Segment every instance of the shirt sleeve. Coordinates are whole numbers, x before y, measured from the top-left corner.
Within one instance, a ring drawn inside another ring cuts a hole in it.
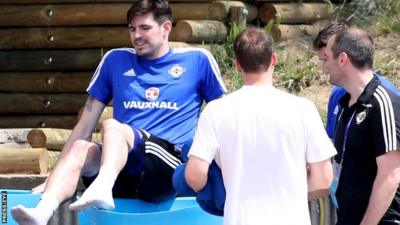
[[[310,163],[314,163],[328,159],[336,154],[336,150],[331,141],[324,130],[323,124],[319,114],[315,106],[312,102],[308,101],[307,100],[308,104],[305,111],[305,119],[304,124],[306,128],[306,161]]]
[[[334,110],[335,106],[336,108],[337,102],[334,102],[335,98],[331,97],[333,96],[332,93],[329,99],[327,113],[327,119],[326,128],[325,128],[327,133],[330,138],[333,138],[335,123],[335,119]]]
[[[399,97],[395,94],[387,91],[383,87],[378,87],[376,93],[375,91],[374,96],[378,103],[379,107],[378,107],[370,113],[371,118],[371,130],[374,134],[370,135],[373,137],[374,150],[377,157],[387,152],[395,150],[399,150],[400,136],[400,104]]]
[[[339,87],[334,87],[329,98],[327,113],[327,120],[325,129],[328,135],[331,139],[334,139],[336,125],[337,115],[340,107],[339,103],[339,99],[344,96],[346,92],[343,88]]]
[[[108,52],[103,58],[99,64],[91,80],[88,88],[87,89],[88,94],[101,102],[106,105],[107,105],[112,98],[112,81],[111,83],[112,74],[110,68],[110,52]]]
[[[210,163],[210,164],[215,157],[217,153],[218,149],[218,143],[216,130],[215,125],[212,120],[211,103],[204,108],[204,109],[200,116],[198,124],[194,138],[193,143],[189,151],[188,156],[194,155]]]
[[[400,91],[396,86],[395,84],[388,80],[383,76],[378,74],[378,76],[377,76],[382,85],[394,93],[398,96],[400,96]]]
[[[218,65],[215,59],[209,51],[202,49],[200,53],[200,71],[202,71],[203,75],[200,86],[199,86],[201,94],[206,101],[207,102],[211,101],[224,95],[227,91],[227,90],[223,82],[222,76],[221,76]]]

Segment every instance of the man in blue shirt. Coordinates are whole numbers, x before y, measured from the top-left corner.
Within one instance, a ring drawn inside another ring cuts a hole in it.
[[[168,44],[168,36],[172,28],[171,10],[167,0],[141,0],[135,2],[127,13],[131,41],[134,48],[122,48],[109,51],[103,58],[95,72],[87,90],[89,96],[80,119],[67,142],[56,166],[45,183],[38,187],[35,191],[44,192],[36,208],[26,208],[20,204],[12,209],[13,218],[21,225],[45,225],[60,203],[73,196],[79,179],[82,173],[84,183],[89,186],[78,201],[70,205],[70,210],[79,210],[92,206],[102,209],[114,209],[113,197],[135,197],[147,201],[158,202],[175,195],[171,179],[174,169],[181,164],[180,151],[190,145],[203,101],[209,102],[224,95],[226,91],[216,62],[209,52],[203,49],[191,48],[170,48]],[[102,145],[90,142],[92,133],[104,108],[112,100],[115,118],[104,121],[102,125]]]

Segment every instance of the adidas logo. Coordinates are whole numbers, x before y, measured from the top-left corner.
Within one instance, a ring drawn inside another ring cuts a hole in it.
[[[124,76],[136,76],[136,75],[133,69],[131,69],[123,73]]]

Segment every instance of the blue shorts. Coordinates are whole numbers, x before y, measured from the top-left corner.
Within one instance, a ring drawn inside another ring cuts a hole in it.
[[[137,198],[145,201],[154,202],[159,202],[170,197],[174,197],[176,193],[172,185],[172,176],[176,167],[182,163],[180,155],[180,151],[176,149],[174,145],[143,130],[138,129],[134,129],[135,140],[133,149],[129,152],[127,162],[125,166],[118,176],[113,189],[113,196],[120,198]],[[82,177],[83,182],[86,187],[88,187],[97,175],[90,177]]]

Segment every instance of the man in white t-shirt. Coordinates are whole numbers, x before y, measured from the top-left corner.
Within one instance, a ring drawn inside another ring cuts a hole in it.
[[[196,191],[200,191],[206,184],[209,165],[217,155],[226,191],[226,199],[224,211],[224,225],[230,225],[285,224],[290,225],[295,224],[310,225],[308,206],[308,199],[317,198],[321,194],[326,192],[332,180],[333,174],[330,159],[336,152],[325,131],[317,109],[311,101],[291,95],[273,87],[273,75],[274,67],[277,63],[277,56],[272,49],[272,38],[261,29],[257,28],[249,28],[238,35],[234,42],[234,48],[236,59],[236,67],[243,77],[245,86],[223,98],[215,100],[207,105],[201,115],[193,144],[189,152],[189,160],[185,173],[185,177],[189,185]]]

